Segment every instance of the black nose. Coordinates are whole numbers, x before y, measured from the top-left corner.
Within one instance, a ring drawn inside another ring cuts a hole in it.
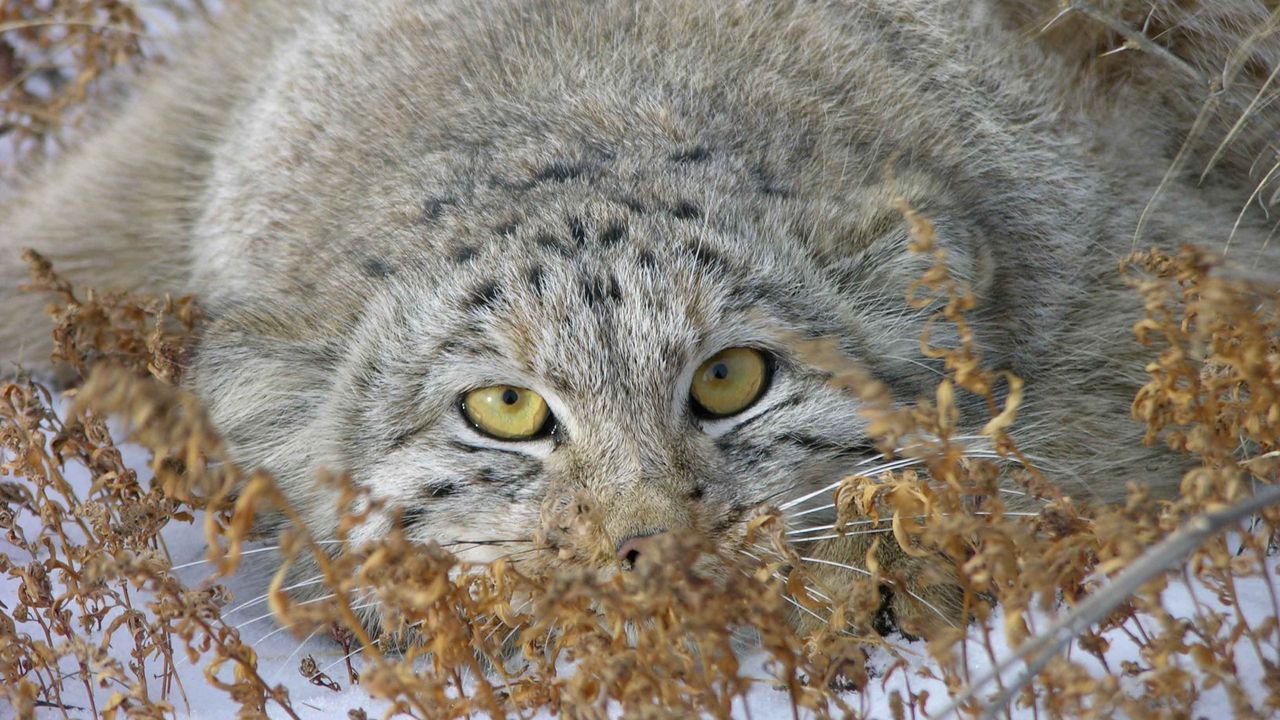
[[[624,540],[618,545],[617,556],[624,569],[632,569],[645,551],[657,537],[661,536],[665,531],[658,530],[645,533],[636,534]]]

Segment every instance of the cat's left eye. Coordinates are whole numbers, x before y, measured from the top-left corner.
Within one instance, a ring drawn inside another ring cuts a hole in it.
[[[769,364],[764,354],[754,348],[736,347],[721,351],[707,360],[696,370],[690,389],[694,410],[702,416],[712,418],[727,417],[742,412],[755,403],[764,392],[768,383]]]
[[[550,413],[545,401],[541,396],[529,389],[500,385],[471,390],[462,399],[462,411],[467,420],[481,432],[501,440],[527,440],[540,436],[549,424]]]

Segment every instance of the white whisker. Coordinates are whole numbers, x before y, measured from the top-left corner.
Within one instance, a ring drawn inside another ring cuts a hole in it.
[[[796,540],[802,542],[808,542],[829,539],[835,539],[863,535],[870,535],[891,533],[894,529],[890,528],[882,528],[841,533],[837,534],[829,534],[810,537],[798,538]]]
[[[277,669],[271,680],[273,684],[279,681],[281,675],[287,668],[295,656],[304,648],[307,643],[319,633],[322,628],[318,628],[310,633],[286,658]],[[285,626],[265,636],[257,642],[261,642],[282,629],[286,629],[292,626]]]
[[[891,583],[896,589],[903,592],[932,611],[947,624],[954,627],[954,622],[942,611],[909,589],[900,586],[896,583]],[[819,558],[801,556],[801,560],[821,564],[838,567],[867,576],[873,576],[873,574],[865,569]]]
[[[904,458],[872,468],[856,475],[872,477],[888,472],[924,463],[924,458]],[[834,490],[845,480],[843,479],[778,506],[778,509],[783,511]],[[993,451],[983,450],[966,450],[966,456],[981,459],[1002,460],[1006,459]],[[786,515],[789,519],[831,510],[832,506],[829,502],[822,505]],[[1025,493],[1000,489],[1003,492],[1018,495],[1025,495]]]
[[[532,598],[528,598],[515,608],[514,614],[519,614],[526,608],[532,605]],[[512,628],[499,645],[505,645],[519,628],[518,626]],[[498,630],[500,626],[496,626],[488,632],[482,642],[488,642]]]
[[[857,527],[889,522],[888,518],[879,520],[868,520],[852,521],[842,524],[828,524],[785,531],[785,536],[797,536],[810,533],[828,531],[843,527]],[[1034,512],[1004,511],[998,515],[1012,517],[1038,517],[1040,513]],[[975,516],[992,516],[997,513],[982,511],[975,511],[967,514]],[[916,515],[915,519],[923,520],[930,516]],[[943,517],[953,515],[950,513],[944,513]],[[814,538],[797,538],[801,540],[806,540]]]
[[[879,520],[870,520],[852,521],[842,524],[828,524],[786,531],[784,534],[788,536],[802,535],[807,533],[828,531],[833,530],[839,527],[858,527],[890,522],[886,519]]]
[[[274,613],[267,613],[234,626],[234,629],[239,630],[251,624],[273,617]],[[326,595],[295,603],[298,605],[305,605],[317,603],[335,597],[337,593],[331,593]],[[355,588],[349,592],[356,592]]]
[[[236,612],[265,601],[269,599],[271,593],[265,593],[255,598],[245,602],[221,614],[224,618]],[[282,588],[281,592],[286,592],[292,590],[324,582],[325,578],[322,576],[316,576],[305,581],[301,582]]]
[[[824,623],[828,622],[828,618],[824,618],[812,610],[804,606],[784,592],[782,596],[787,602],[803,612],[808,614],[820,622]],[[830,604],[832,604],[830,598],[810,588],[806,588],[806,591],[819,596]],[[738,550],[742,553],[759,561],[761,559],[753,554],[744,550]],[[785,582],[786,579],[779,573],[773,571],[772,576]]]
[[[363,646],[357,648],[335,661],[327,665],[319,671],[326,674],[328,671],[339,664],[363,652],[364,648]],[[380,637],[373,640],[373,645],[378,645],[382,642],[382,638]]]
[[[268,547],[256,548],[242,551],[237,554],[241,557],[279,550],[280,545],[275,545]],[[174,571],[209,563],[215,561],[207,559],[205,559],[172,566],[169,570]],[[319,545],[340,544],[344,542],[340,540],[316,540],[315,543]]]
[[[904,458],[880,465],[857,474],[862,475],[872,476],[922,463],[923,459],[915,458]],[[838,481],[777,506],[779,510],[784,511],[799,504],[834,490],[843,482],[843,478]]]

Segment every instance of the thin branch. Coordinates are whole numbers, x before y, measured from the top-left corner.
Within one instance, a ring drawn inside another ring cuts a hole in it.
[[[1034,678],[1058,653],[1083,632],[1104,618],[1136,592],[1140,587],[1183,560],[1217,533],[1251,515],[1280,502],[1280,486],[1267,486],[1244,501],[1226,509],[1200,515],[1188,521],[1182,528],[1135,560],[1108,585],[1056,622],[1041,635],[1023,644],[1014,654],[988,673],[966,687],[939,716],[958,715],[961,706],[973,699],[981,689],[1020,662],[1026,662],[1026,668],[1008,687],[985,706],[982,718],[991,718],[1004,709],[1014,696]]]

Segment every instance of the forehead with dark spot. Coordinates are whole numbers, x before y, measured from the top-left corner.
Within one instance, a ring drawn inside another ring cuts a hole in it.
[[[638,390],[650,375],[667,383],[726,324],[745,322],[757,303],[743,303],[744,290],[777,280],[766,278],[745,258],[734,252],[734,241],[689,220],[611,215],[598,219],[584,213],[565,216],[556,236],[554,224],[530,225],[503,242],[492,242],[467,260],[465,288],[455,303],[459,331],[483,338],[509,359],[569,394],[596,392],[608,386]]]

